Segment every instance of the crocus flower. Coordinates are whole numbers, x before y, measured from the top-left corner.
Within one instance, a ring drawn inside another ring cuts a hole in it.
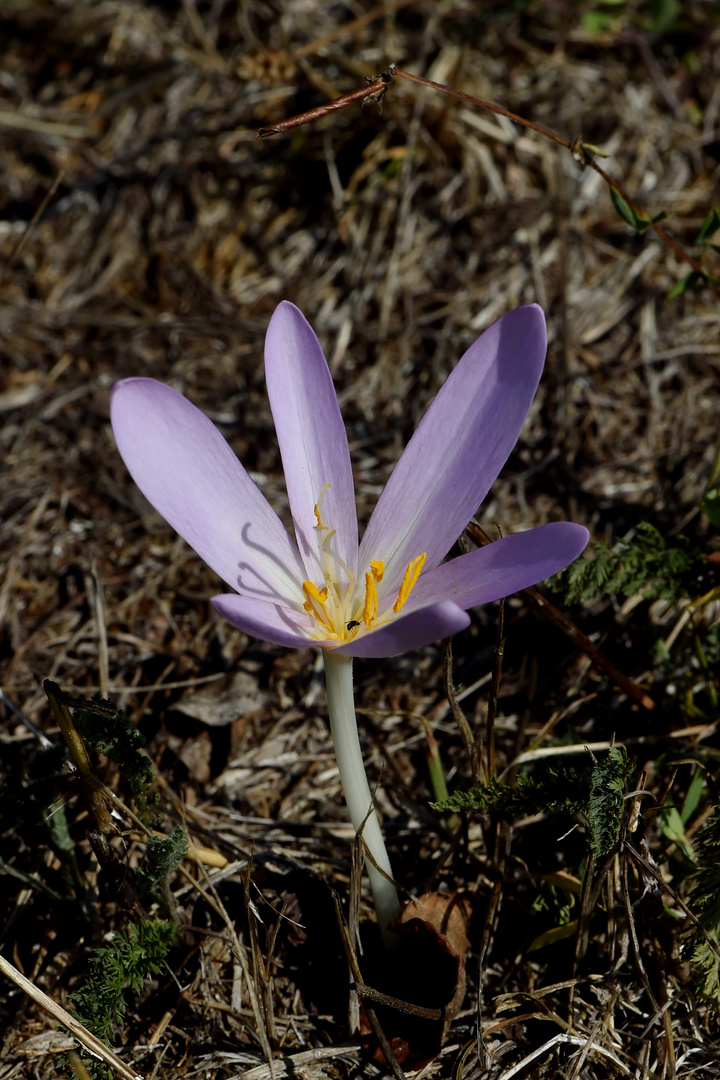
[[[546,350],[545,320],[538,305],[523,306],[498,320],[467,350],[435,398],[392,473],[360,543],[349,448],[329,369],[314,331],[297,308],[285,301],[276,310],[268,327],[265,349],[266,382],[282,458],[295,536],[294,541],[212,422],[176,390],[149,378],[130,378],[115,385],[111,397],[111,419],[119,450],[135,482],[155,508],[235,592],[214,596],[213,604],[223,617],[246,633],[285,647],[319,646],[324,652],[330,718],[342,782],[352,819],[372,857],[368,871],[382,927],[398,907],[388,861],[362,765],[352,697],[352,657],[384,657],[404,652],[459,632],[469,624],[468,608],[499,599],[548,577],[574,560],[587,544],[587,530],[572,523],[551,523],[506,538],[442,564],[443,558],[478,508],[515,444],[538,385]]]

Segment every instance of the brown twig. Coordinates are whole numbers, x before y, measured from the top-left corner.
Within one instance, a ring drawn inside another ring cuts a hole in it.
[[[483,1024],[486,962],[496,927],[503,894],[507,861],[512,843],[513,827],[509,822],[496,821],[494,831],[493,857],[494,877],[492,891],[488,901],[478,953],[478,986],[476,1008],[478,1056],[483,1058],[488,1068],[488,1056],[483,1038],[479,1034],[484,1031]]]
[[[72,761],[83,786],[98,831],[102,836],[113,832],[110,815],[103,795],[92,768],[85,745],[74,723],[68,703],[57,684],[48,679],[44,682],[43,686],[56,721],[70,752]]]
[[[488,699],[486,721],[485,750],[486,757],[485,766],[488,778],[493,778],[495,771],[495,753],[494,724],[497,714],[498,701],[504,651],[504,618],[505,602],[502,598],[499,604],[497,638],[497,644],[494,650],[491,687]]]
[[[635,861],[641,872],[652,878],[660,889],[670,896],[675,904],[692,923],[698,933],[700,934],[720,962],[720,945],[703,925],[688,905],[682,898],[663,877],[661,873],[631,844],[627,841],[623,847]]]
[[[122,1060],[79,1021],[25,977],[23,973],[0,955],[0,973],[10,979],[56,1021],[63,1025],[90,1053],[98,1057],[113,1069],[117,1076],[130,1080],[143,1080],[143,1076]]]
[[[550,129],[520,116],[505,108],[452,87],[409,73],[391,64],[382,75],[368,81],[367,86],[351,92],[315,108],[289,118],[274,125],[258,129],[255,135],[258,139],[281,133],[323,117],[334,111],[361,100],[374,101],[379,106],[392,78],[396,76],[441,92],[464,101],[476,107],[501,115],[522,126],[538,133],[568,150],[581,165],[590,167],[638,214],[666,245],[696,273],[720,296],[720,288],[707,278],[706,272],[699,261],[693,256],[658,223],[648,220],[639,204],[632,199],[619,182],[609,175],[595,160],[596,148],[578,138],[571,142]]]
[[[13,263],[28,240],[55,194],[65,175],[66,169],[62,167],[58,172],[53,182],[34,212],[26,228],[21,235],[4,263],[0,267],[0,283],[2,283],[5,272]]]
[[[671,1018],[666,1006],[666,1002],[658,1002],[650,982],[645,965],[642,946],[638,937],[628,879],[628,859],[623,859],[622,864],[622,893],[627,925],[637,971],[654,1012],[653,1024],[657,1018],[661,1018],[665,1037],[665,1047],[671,1076],[675,1076],[675,1054],[672,1033],[672,1027]],[[663,1054],[659,1052],[659,1056],[662,1062]]]
[[[522,590],[522,594],[535,609],[544,613],[591,661],[599,669],[625,693],[636,701],[644,708],[652,712],[656,707],[655,701],[633,681],[622,673],[567,616],[534,588],[530,587]],[[476,523],[470,522],[466,530],[469,535],[480,547],[492,542],[491,537]]]
[[[644,211],[627,193],[617,181],[598,165],[593,156],[593,148],[579,139],[570,142],[556,133],[532,121],[519,116],[502,107],[442,84],[417,76],[394,67],[393,72],[395,76],[407,79],[415,83],[435,89],[484,109],[506,117],[524,127],[534,131],[568,149],[579,162],[590,167],[601,176],[608,186],[614,189],[636,213],[645,218]],[[706,273],[699,261],[691,255],[657,223],[648,221],[648,226],[653,228],[660,239],[667,245],[698,274],[706,280]],[[707,282],[719,296],[720,287]]]
[[[260,128],[256,132],[256,139],[268,137],[275,134],[280,134],[297,127],[321,118],[358,101],[362,101],[366,104],[371,102],[379,106],[386,92],[393,72],[389,69],[381,75],[369,80],[367,85],[300,114],[295,115],[274,125]]]
[[[339,927],[344,947],[358,996],[364,1000],[372,1001],[387,1008],[403,1014],[433,1021],[441,1021],[447,1018],[447,1009],[422,1006],[405,1001],[375,989],[364,982],[359,966],[347,923],[343,915],[338,894],[333,890],[333,898]]]
[[[471,767],[473,784],[478,783],[480,768],[478,747],[469,723],[458,701],[454,687],[452,672],[452,647],[451,638],[443,642],[443,677],[447,698],[452,714],[462,733]]]
[[[500,106],[443,84],[432,81],[397,68],[393,67],[394,75],[430,88],[435,89],[484,109],[506,117],[520,124],[537,132],[569,149],[574,148],[567,140],[548,129],[534,122],[523,118]]]
[[[245,910],[249,933],[254,978],[259,991],[258,997],[263,1010],[264,1026],[268,1043],[272,1046],[277,1041],[271,983],[270,965],[271,961],[271,948],[269,949],[267,958],[263,961],[258,931],[258,916],[250,895],[252,860],[248,860],[241,876]]]
[[[338,894],[333,890],[333,897],[337,919],[345,952],[355,985],[356,992],[360,998],[364,997],[367,990],[362,977],[354,948],[346,922],[343,915]],[[366,1015],[386,1059],[387,1064],[396,1080],[406,1080],[405,1075],[396,1058],[385,1035],[375,1012],[371,1005],[365,1004]]]

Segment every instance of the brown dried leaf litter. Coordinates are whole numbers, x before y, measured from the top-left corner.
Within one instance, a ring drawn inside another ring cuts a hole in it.
[[[321,676],[312,653],[280,653],[214,619],[207,600],[219,584],[137,494],[115,452],[108,424],[108,389],[118,377],[139,373],[169,380],[211,415],[280,513],[288,510],[261,370],[263,332],[276,302],[287,297],[304,309],[326,347],[347,422],[363,521],[425,408],[463,350],[493,319],[520,302],[539,301],[549,315],[550,348],[546,374],[523,438],[482,511],[483,524],[509,531],[568,516],[604,536],[621,535],[643,515],[668,527],[686,520],[701,490],[717,440],[718,302],[704,289],[669,302],[665,294],[685,269],[653,236],[634,237],[614,212],[600,181],[557,148],[509,123],[396,81],[378,118],[356,108],[282,138],[255,143],[255,129],[353,88],[391,62],[501,103],[572,138],[579,134],[613,153],[608,167],[651,214],[668,210],[672,234],[689,246],[717,192],[720,39],[710,4],[687,3],[683,36],[649,42],[649,57],[632,34],[588,36],[575,3],[482,3],[332,4],[189,1],[182,6],[116,1],[25,4],[11,0],[0,7],[0,470],[0,675],[5,693],[54,740],[41,684],[49,676],[77,693],[108,692],[146,732],[165,802],[184,817],[195,841],[227,856],[216,885],[249,951],[252,918],[240,880],[249,857],[262,951],[278,929],[267,973],[249,963],[258,1007],[221,928],[187,886],[177,885],[188,922],[206,930],[177,948],[177,983],[165,978],[130,1014],[128,1057],[147,1076],[271,1076],[261,1054],[260,1016],[278,1053],[272,1075],[375,1075],[377,1071],[346,1038],[347,979],[327,887],[347,892],[350,837],[324,718]],[[556,1060],[567,1076],[671,1075],[670,1035],[652,1016],[631,960],[610,979],[607,958],[623,952],[622,918],[609,908],[607,934],[579,965],[572,1009],[568,1012],[569,955],[525,958],[511,928],[533,896],[534,875],[563,869],[567,840],[551,865],[529,866],[521,838],[509,853],[499,905],[492,900],[502,859],[475,831],[461,860],[441,822],[428,816],[422,716],[430,718],[452,786],[468,782],[468,762],[446,706],[439,650],[358,666],[358,699],[368,764],[401,882],[416,894],[439,887],[466,890],[481,913],[497,912],[483,956],[483,1020],[497,1071],[523,1062],[523,1077]],[[498,754],[509,761],[549,719],[592,740],[648,728],[572,651],[512,601],[500,709]],[[42,892],[5,875],[4,947],[39,984],[66,1004],[86,957]],[[678,1075],[712,1076],[712,1053],[680,962],[658,963],[664,949],[648,917],[641,927],[650,975],[671,1017]],[[1,1014],[8,1030],[0,1076],[54,1075],[54,1044],[45,1019],[13,996]],[[455,681],[470,686],[489,672],[495,616],[483,610],[455,649]],[[441,1058],[422,1075],[444,1076],[473,1032],[479,972],[470,962],[465,1009],[452,1021]],[[36,739],[6,711],[2,756],[8,770],[27,769]],[[97,890],[81,807],[70,784],[64,795],[78,857],[92,895]],[[42,882],[46,856],[6,849],[16,870]],[[463,702],[472,722],[484,718],[486,683]],[[499,992],[511,995],[516,1019],[494,1011]],[[28,224],[58,175],[57,191],[30,232]],[[103,931],[119,916],[106,896],[100,910]],[[642,664],[628,647],[628,674],[641,676]]]

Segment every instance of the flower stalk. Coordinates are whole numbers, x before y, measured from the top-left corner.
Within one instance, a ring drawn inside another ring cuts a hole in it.
[[[351,820],[356,833],[361,833],[364,844],[371,857],[365,862],[378,921],[383,938],[387,944],[391,936],[386,927],[399,912],[400,904],[396,888],[392,880],[392,870],[365,771],[357,728],[353,691],[352,658],[324,648],[323,653],[325,669],[329,719],[340,777]]]

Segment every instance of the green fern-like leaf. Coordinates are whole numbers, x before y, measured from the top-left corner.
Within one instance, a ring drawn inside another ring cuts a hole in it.
[[[560,812],[572,815],[582,811],[588,816],[589,824],[590,848],[594,855],[603,856],[613,849],[619,838],[623,820],[625,797],[634,768],[634,762],[628,759],[625,747],[611,747],[607,753],[594,763],[590,775],[565,769],[550,770],[540,778],[519,776],[516,785],[503,784],[493,777],[488,784],[480,784],[467,792],[457,792],[446,801],[430,804],[435,810],[457,812],[476,810],[484,813],[492,812],[511,820],[540,813]]]
[[[139,992],[147,979],[161,971],[176,931],[176,923],[158,920],[149,920],[139,923],[129,923],[127,929],[117,932],[112,943],[95,951],[89,963],[87,979],[82,988],[72,995],[78,1018],[95,1034],[109,1045],[114,1039],[116,1026],[122,1024],[126,1009],[125,991]]]
[[[122,774],[129,780],[135,806],[139,815],[146,825],[151,827],[157,824],[151,812],[157,801],[157,794],[152,791],[154,776],[152,765],[146,757],[139,752],[146,742],[141,733],[130,724],[124,712],[97,694],[90,700],[88,709],[78,708],[73,709],[73,722],[84,741],[115,763]]]
[[[180,826],[176,826],[168,837],[153,837],[148,841],[144,865],[137,873],[137,878],[143,885],[150,898],[160,904],[166,915],[171,916],[175,913],[175,903],[169,887],[169,879],[187,853],[188,847],[184,831]]]
[[[590,844],[592,852],[596,857],[601,857],[609,853],[618,842],[624,817],[625,797],[630,779],[634,771],[634,760],[628,759],[625,747],[611,747],[606,754],[593,765],[590,783],[590,793],[587,810],[590,827]]]
[[[696,875],[694,887],[690,897],[690,906],[702,926],[715,944],[715,949],[705,935],[697,931],[691,935],[684,950],[696,971],[698,994],[720,1012],[720,958],[717,951],[720,946],[720,815],[717,810],[696,838],[695,849],[699,868]]]
[[[550,770],[540,779],[527,776],[519,776],[516,785],[502,784],[494,777],[486,784],[481,784],[467,792],[457,792],[444,802],[430,804],[435,810],[457,812],[469,810],[492,811],[512,820],[533,814],[558,811],[573,814],[586,808],[589,791],[587,778],[568,769]]]
[[[641,594],[648,599],[672,599],[695,595],[695,578],[701,576],[707,565],[700,552],[684,536],[676,537],[669,543],[654,526],[647,522],[640,522],[633,540],[624,540],[611,547],[601,542],[595,543],[595,559],[581,558],[551,579],[551,587],[561,595],[566,603],[589,603],[601,594],[615,593],[626,597]]]

